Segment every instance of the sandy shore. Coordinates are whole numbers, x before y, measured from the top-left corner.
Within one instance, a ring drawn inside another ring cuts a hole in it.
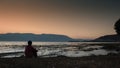
[[[92,56],[90,57],[79,57],[75,58],[65,57],[60,57],[44,58],[30,58],[32,59],[24,58],[0,58],[0,68],[120,68],[120,56]]]

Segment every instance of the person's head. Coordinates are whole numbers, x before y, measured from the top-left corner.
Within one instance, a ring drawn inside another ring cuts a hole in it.
[[[28,43],[28,45],[32,45],[32,41],[29,40]]]
[[[115,23],[114,28],[117,34],[120,35],[120,19]]]

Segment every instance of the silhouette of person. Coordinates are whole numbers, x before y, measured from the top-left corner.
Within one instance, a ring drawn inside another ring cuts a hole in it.
[[[114,28],[116,31],[117,35],[120,35],[120,19],[115,23]]]
[[[37,51],[32,45],[32,41],[28,41],[28,44],[25,48],[25,57],[27,58],[31,58],[35,57],[36,59],[37,55]]]

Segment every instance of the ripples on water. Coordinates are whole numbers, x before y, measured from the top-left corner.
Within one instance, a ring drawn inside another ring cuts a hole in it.
[[[106,55],[110,53],[114,53],[116,54],[120,52],[113,50],[109,51],[101,48],[105,47],[100,44],[102,44],[106,45],[107,44],[112,44],[112,45],[114,44],[115,45],[120,43],[116,43],[112,42],[110,43],[104,42],[98,43],[100,42],[33,42],[33,46],[38,50],[38,56],[43,57],[55,57],[59,56],[63,55],[61,56],[74,57],[80,57],[84,56],[99,55]],[[27,44],[27,42],[0,42],[0,57],[2,58],[6,58],[19,57],[24,55],[24,48]]]

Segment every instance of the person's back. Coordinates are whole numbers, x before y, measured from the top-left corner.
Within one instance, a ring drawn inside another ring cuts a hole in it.
[[[32,45],[32,41],[28,41],[28,44],[25,48],[25,57],[28,58],[37,57],[37,50],[30,45]]]

